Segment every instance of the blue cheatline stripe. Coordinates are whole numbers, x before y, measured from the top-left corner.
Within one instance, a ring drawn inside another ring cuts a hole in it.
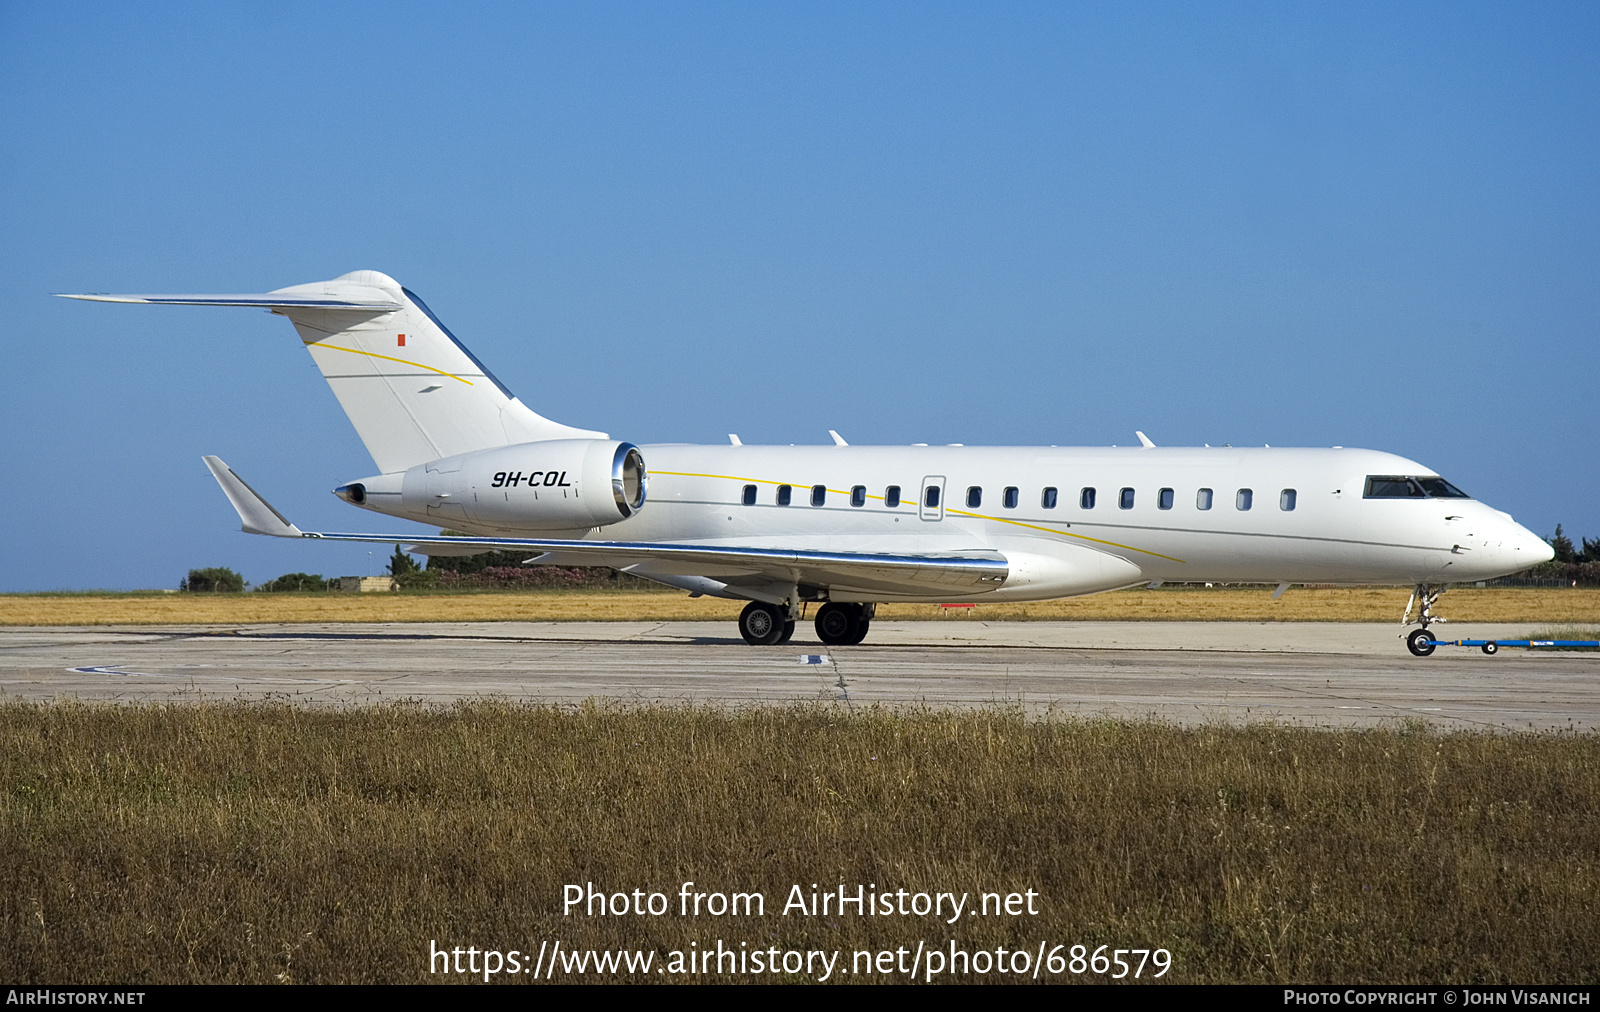
[[[404,295],[437,326],[440,330],[478,369],[489,381],[493,383],[508,400],[515,399],[515,395],[485,367],[483,363],[458,339],[454,335],[417,295],[408,289],[402,288]]]

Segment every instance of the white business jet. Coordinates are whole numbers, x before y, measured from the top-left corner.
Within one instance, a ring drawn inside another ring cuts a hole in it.
[[[1416,588],[1401,623],[1418,625],[1407,644],[1419,656],[1432,652],[1433,605],[1448,584],[1504,576],[1552,558],[1552,548],[1506,514],[1474,500],[1421,463],[1361,448],[1159,448],[1139,432],[1139,447],[850,446],[838,435],[818,446],[674,445],[639,446],[546,419],[520,401],[452,335],[417,296],[380,272],[362,271],[257,295],[73,295],[69,298],[124,303],[262,307],[290,319],[375,461],[379,474],[340,485],[334,494],[361,509],[466,533],[458,536],[304,532],[289,522],[216,456],[204,458],[251,534],[405,545],[423,555],[469,555],[495,550],[528,550],[534,564],[607,566],[700,595],[747,600],[738,629],[752,645],[788,641],[807,603],[818,603],[815,630],[826,645],[861,643],[879,602],[1031,602],[1166,582],[1273,583],[1394,584]]]

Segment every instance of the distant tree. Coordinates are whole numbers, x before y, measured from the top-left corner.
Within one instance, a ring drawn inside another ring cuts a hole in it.
[[[1600,564],[1600,539],[1591,539],[1584,537],[1582,541],[1582,550],[1578,561],[1587,564]]]
[[[432,555],[427,557],[426,568],[431,571],[439,571],[465,575],[479,572],[492,566],[497,567],[518,566],[531,555],[528,549],[514,552],[482,552],[467,556],[454,556]],[[441,537],[466,536],[465,532],[441,528]]]
[[[491,568],[518,567],[535,553],[527,548],[516,551],[505,551],[485,552],[469,556],[429,556],[427,563],[427,569],[452,572],[464,575],[476,573]]]
[[[1554,562],[1561,563],[1571,563],[1575,561],[1575,551],[1571,540],[1563,534],[1562,526],[1558,523],[1553,537],[1548,541],[1554,552]]]
[[[430,587],[437,583],[437,573],[425,569],[417,563],[397,545],[394,553],[391,557],[388,569],[389,574],[394,578],[398,587],[404,589]]]
[[[657,586],[607,567],[571,567],[525,566],[524,562],[536,553],[530,549],[484,552],[468,556],[429,556],[426,564],[428,573],[435,575],[441,585],[448,586],[462,585],[462,577],[469,584],[480,584],[485,586],[562,587],[594,586],[598,587],[635,586],[653,589]],[[443,528],[441,536],[463,536],[463,532]]]
[[[388,571],[391,576],[398,578],[418,572],[421,567],[407,554],[397,544],[395,550],[389,562]]]
[[[266,592],[290,592],[323,591],[328,589],[326,580],[320,574],[290,573],[258,586],[256,590]]]
[[[227,568],[214,567],[201,569],[192,569],[180,585],[180,590],[190,592],[203,592],[218,593],[243,591],[245,583],[244,578],[236,572]]]

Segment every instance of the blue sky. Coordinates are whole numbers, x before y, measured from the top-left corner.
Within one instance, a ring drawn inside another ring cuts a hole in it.
[[[1362,445],[1414,457],[1537,531],[1600,537],[1596,364],[1600,319],[1600,8],[1592,4],[176,4],[0,4],[0,303],[7,315],[0,429],[8,492],[1,590],[174,587],[190,567],[226,564],[258,582],[285,572],[365,573],[366,549],[246,537],[199,458],[218,453],[303,527],[409,530],[339,503],[327,490],[373,466],[286,320],[249,310],[105,306],[49,298],[47,292],[259,291],[376,268],[414,289],[509,387],[542,414],[639,442],[825,442],[834,427],[855,443],[1129,444],[1140,428],[1161,444]]]

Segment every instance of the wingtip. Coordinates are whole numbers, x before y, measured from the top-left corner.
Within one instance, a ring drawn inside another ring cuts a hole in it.
[[[213,455],[204,455],[202,459],[219,484],[240,517],[242,530],[247,533],[281,537],[301,537],[305,533],[290,522],[218,457]]]

